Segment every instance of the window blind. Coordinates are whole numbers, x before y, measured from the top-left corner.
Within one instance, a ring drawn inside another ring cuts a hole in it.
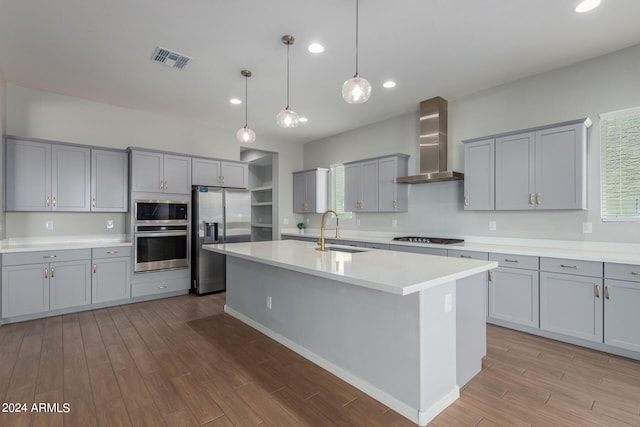
[[[600,114],[601,148],[601,216],[604,221],[640,221],[640,107],[608,113]]]

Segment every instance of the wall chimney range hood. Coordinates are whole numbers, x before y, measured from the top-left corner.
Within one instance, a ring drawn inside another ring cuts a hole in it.
[[[411,184],[461,180],[465,177],[463,173],[447,170],[447,153],[448,145],[447,138],[448,102],[440,96],[420,102],[420,125],[419,148],[420,174],[416,175],[396,178],[395,182]]]

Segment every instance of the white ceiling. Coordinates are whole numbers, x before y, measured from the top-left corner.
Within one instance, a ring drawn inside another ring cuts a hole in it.
[[[231,138],[244,123],[244,105],[231,105],[228,100],[234,96],[244,98],[244,79],[239,72],[246,68],[254,72],[249,81],[249,126],[261,137],[268,136],[281,140],[308,142],[417,109],[418,102],[438,95],[450,100],[490,87],[577,62],[640,43],[640,0],[603,0],[600,8],[582,15],[572,11],[579,0],[361,0],[360,5],[360,74],[372,83],[374,93],[366,104],[348,105],[340,97],[341,84],[355,72],[355,0],[0,0],[0,69],[10,83],[127,107],[197,120],[229,130]],[[274,117],[285,105],[286,46],[280,42],[283,34],[292,34],[297,41],[291,48],[291,108],[310,120],[296,129],[279,129]],[[182,72],[150,61],[157,45],[194,57]],[[321,41],[326,47],[326,53],[313,55],[305,50],[311,41]],[[395,89],[382,89],[382,83],[389,78],[398,82]]]

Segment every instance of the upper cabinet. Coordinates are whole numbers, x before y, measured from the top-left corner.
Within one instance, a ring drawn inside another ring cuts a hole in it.
[[[575,121],[486,138],[465,141],[465,185],[464,204],[466,210],[586,209],[586,148],[587,128],[591,123],[589,118]]]
[[[403,212],[408,210],[408,186],[404,184],[396,184],[395,178],[407,175],[408,155],[395,155],[369,159],[345,164],[345,210],[353,212]]]
[[[293,209],[295,213],[321,213],[327,210],[328,174],[328,169],[319,168],[314,170],[302,171],[293,173]]]
[[[128,212],[128,153],[122,151],[102,150],[91,149],[91,211],[100,212]]]
[[[6,210],[21,211],[90,211],[90,193],[91,149],[80,146],[50,143],[24,139],[6,138],[5,150]]]
[[[191,190],[191,157],[134,149],[131,152],[131,163],[132,191],[137,192],[151,192],[185,194],[190,194]]]
[[[248,166],[246,163],[199,158],[192,158],[192,184],[196,185],[222,187],[243,188],[248,188]]]

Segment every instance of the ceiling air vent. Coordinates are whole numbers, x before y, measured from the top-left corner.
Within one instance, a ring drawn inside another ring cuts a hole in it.
[[[189,62],[192,58],[184,55],[161,47],[157,47],[152,57],[153,61],[163,64],[172,68],[183,69]]]

